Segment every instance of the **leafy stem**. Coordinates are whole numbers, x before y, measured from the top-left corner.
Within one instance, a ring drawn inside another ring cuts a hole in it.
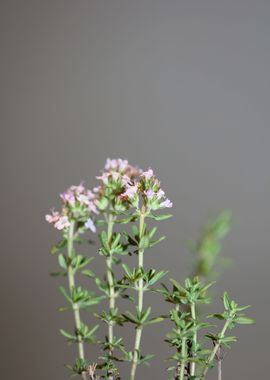
[[[75,222],[71,221],[68,232],[67,245],[67,250],[68,256],[71,260],[73,258],[74,250],[74,245],[73,247],[74,240],[74,236]],[[81,325],[80,312],[78,303],[73,302],[72,306],[74,314],[75,326],[76,331],[80,331],[81,327]],[[70,294],[72,294],[75,288],[75,275],[74,270],[70,264],[68,267],[68,278]],[[83,360],[85,359],[84,352],[84,346],[81,335],[79,333],[77,336],[78,350],[79,354],[79,358]]]
[[[192,343],[192,356],[194,357],[196,356],[195,351],[196,353],[197,339],[197,330],[195,329],[193,334]],[[196,309],[195,304],[193,301],[191,304],[191,316],[193,320],[194,324],[196,324]],[[190,369],[190,374],[191,376],[195,376],[195,372],[196,366],[195,362],[191,362]]]
[[[113,313],[115,308],[115,292],[113,275],[112,268],[112,263],[113,259],[112,257],[112,253],[110,250],[110,253],[106,261],[107,269],[107,277],[109,288],[109,305],[110,313],[114,314]],[[107,238],[109,247],[111,248],[111,244],[113,232],[114,220],[112,213],[108,215],[107,224]],[[114,326],[114,322],[112,319],[108,324],[108,340],[110,348],[109,349],[109,353],[111,357],[113,353],[113,341],[114,333],[113,335]],[[112,374],[108,372],[109,380],[112,380],[113,378]]]
[[[136,331],[134,349],[132,364],[131,371],[130,380],[134,380],[138,363],[140,346],[143,327],[144,326],[141,325],[137,326]],[[143,310],[143,304],[144,288],[143,279],[142,276],[139,280],[138,285],[138,313],[141,314]],[[144,233],[144,221],[145,219],[144,210],[141,211],[139,222],[139,236],[140,242],[143,237]],[[140,248],[138,251],[138,265],[139,269],[143,269],[144,253],[144,249]]]
[[[179,380],[184,380],[185,373],[186,357],[186,339],[184,336],[182,339],[181,352],[182,359],[181,357],[180,375]]]
[[[221,332],[219,335],[220,340],[216,343],[213,349],[206,362],[206,366],[203,372],[203,377],[205,378],[209,368],[209,366],[213,361],[217,353],[220,348],[221,344],[221,339],[224,338],[226,331],[229,326],[231,322],[231,319],[227,319],[225,323]]]

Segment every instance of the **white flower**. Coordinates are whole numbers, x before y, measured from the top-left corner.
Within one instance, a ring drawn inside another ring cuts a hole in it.
[[[86,228],[89,229],[94,233],[96,232],[96,225],[95,227],[94,223],[90,217],[86,222],[85,225]]]
[[[173,206],[172,202],[168,199],[166,199],[166,200],[160,203],[160,207],[163,208],[171,208]]]
[[[157,198],[160,199],[164,197],[165,196],[165,192],[161,189],[159,189],[157,193]]]
[[[77,200],[81,203],[87,205],[89,205],[90,201],[89,202],[89,197],[87,195],[83,194],[79,194],[78,196],[77,194]]]
[[[142,173],[141,176],[145,177],[146,181],[147,180],[151,179],[154,175],[153,171],[150,167],[147,171]]]

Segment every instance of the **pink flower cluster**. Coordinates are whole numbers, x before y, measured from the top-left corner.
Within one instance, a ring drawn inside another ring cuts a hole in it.
[[[172,208],[172,203],[169,199],[165,197],[165,193],[160,187],[160,182],[155,176],[152,169],[150,167],[146,172],[142,172],[139,177],[132,183],[127,185],[126,190],[122,195],[122,197],[130,201],[134,205],[138,205],[140,194],[142,197],[145,205],[148,210],[156,210],[164,208]]]
[[[65,206],[70,207],[81,207],[79,206],[85,207],[91,212],[98,214],[98,211],[95,204],[96,195],[90,190],[86,189],[82,183],[81,183],[77,186],[72,186],[63,193],[60,194],[60,196],[63,201]]]
[[[140,175],[142,171],[137,167],[130,165],[126,159],[113,159],[107,158],[103,172],[101,176],[97,176],[96,178],[102,181],[103,185],[107,186],[111,180],[115,182],[120,181],[123,186],[125,186],[136,177]]]
[[[126,176],[131,179],[139,175],[142,171],[137,167],[133,166],[129,164],[128,160],[124,159],[113,159],[107,158],[104,168],[106,172],[117,172],[121,174]]]
[[[48,222],[53,224],[56,229],[62,230],[70,226],[71,219],[77,219],[85,223],[85,227],[95,232],[96,230],[95,226],[90,216],[91,213],[98,214],[98,210],[95,204],[96,195],[93,192],[85,188],[82,183],[77,186],[72,186],[63,193],[60,194],[60,198],[62,199],[63,203],[62,207],[61,212],[56,211],[52,210],[51,214],[47,214],[45,217]]]
[[[113,159],[107,158],[104,169],[102,175],[95,177],[102,182],[101,185],[93,189],[94,193],[98,194],[98,200],[97,205],[101,207],[101,204],[104,205],[104,200],[113,207],[116,212],[121,212],[126,210],[130,205],[122,196],[129,187],[139,176],[142,172],[139,168],[131,165],[129,163],[127,160],[119,159]]]
[[[91,216],[93,214],[97,214],[101,211],[105,211],[108,206],[113,207],[115,212],[121,213],[132,207],[139,208],[140,200],[148,211],[172,207],[172,202],[166,197],[164,192],[160,186],[160,182],[155,176],[151,168],[144,172],[137,167],[130,165],[128,161],[124,159],[113,159],[107,158],[102,175],[96,177],[101,181],[101,185],[94,188],[93,191],[86,189],[82,183],[77,186],[72,186],[60,195],[63,204],[60,212],[53,210],[45,217],[48,222],[53,224],[56,229],[63,230],[70,226],[71,220],[74,220],[83,224],[84,228],[89,229],[94,232],[97,230]]]
[[[64,212],[60,213],[59,212],[52,209],[51,212],[51,214],[47,214],[45,217],[45,218],[48,223],[52,223],[56,229],[61,230],[65,228],[70,226],[70,223],[68,218],[67,215],[64,214]]]

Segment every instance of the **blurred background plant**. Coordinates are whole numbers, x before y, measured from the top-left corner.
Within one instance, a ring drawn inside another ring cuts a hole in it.
[[[227,236],[231,229],[232,221],[232,214],[230,210],[224,210],[219,215],[214,218],[210,218],[207,223],[203,227],[200,236],[196,241],[188,241],[187,246],[192,255],[192,262],[191,277],[195,277],[197,276],[205,280],[210,280],[217,279],[225,268],[232,264],[232,260],[221,255],[222,251],[222,241]]]

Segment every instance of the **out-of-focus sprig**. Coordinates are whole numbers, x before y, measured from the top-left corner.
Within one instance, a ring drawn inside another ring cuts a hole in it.
[[[220,253],[222,249],[222,240],[226,237],[229,232],[231,228],[231,222],[232,216],[230,210],[226,210],[221,213],[215,218],[211,220],[203,227],[201,237],[195,242],[189,242],[189,247],[194,256],[193,269],[192,277],[198,276],[207,280],[212,277],[220,257]]]

